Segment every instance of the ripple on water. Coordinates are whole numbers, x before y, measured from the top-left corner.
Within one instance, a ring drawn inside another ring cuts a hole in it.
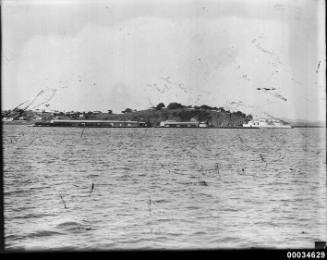
[[[60,232],[49,230],[41,230],[33,232],[32,232],[26,235],[25,237],[28,238],[33,238],[43,237],[52,236],[61,235],[65,234]]]
[[[24,132],[24,144],[4,142],[4,178],[6,249],[42,247],[47,249],[116,248],[198,248],[253,247],[289,245],[299,247],[313,245],[314,239],[326,240],[326,187],[325,164],[317,163],[325,160],[325,129],[299,129],[266,131],[229,129],[208,129],[201,131],[194,129],[87,129],[80,139],[81,129],[63,128],[27,128],[23,126],[4,126],[4,137]],[[95,184],[94,192],[90,195],[91,183]],[[219,163],[219,176],[215,167]],[[64,208],[62,199],[68,207]],[[261,156],[267,163],[262,162]]]
[[[90,225],[87,224],[74,221],[65,221],[67,222],[63,222],[56,225],[56,229],[61,230],[67,232],[75,233],[79,233],[90,230],[92,229]]]

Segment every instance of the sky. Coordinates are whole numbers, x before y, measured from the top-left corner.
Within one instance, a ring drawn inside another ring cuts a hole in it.
[[[265,116],[297,120],[326,121],[326,94],[325,11],[325,0],[215,0],[165,0],[112,0],[108,1],[74,0],[2,0],[2,109],[12,109],[26,100],[34,100],[30,108],[66,111],[114,110],[115,114],[127,108],[143,110],[161,103],[177,102],[187,105],[210,105],[253,114],[256,118]]]

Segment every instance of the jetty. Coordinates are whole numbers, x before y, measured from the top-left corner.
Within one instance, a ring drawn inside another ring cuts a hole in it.
[[[103,120],[52,120],[48,122],[38,122],[34,123],[33,127],[96,127],[115,128],[132,128],[147,127],[147,125],[145,122],[135,121],[123,121]]]
[[[160,127],[171,128],[208,128],[208,124],[205,122],[192,121],[188,122],[181,122],[170,120],[166,120],[168,121],[163,121],[160,123]]]

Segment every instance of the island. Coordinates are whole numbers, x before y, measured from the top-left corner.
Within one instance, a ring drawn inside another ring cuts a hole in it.
[[[164,124],[161,122],[191,122],[188,124],[192,126],[192,122],[204,125],[210,128],[239,128],[253,119],[251,114],[248,115],[240,111],[232,112],[221,107],[214,107],[207,105],[196,106],[184,105],[174,102],[168,104],[167,106],[161,102],[156,106],[143,110],[138,110],[127,108],[119,113],[115,113],[111,110],[104,111],[71,111],[67,112],[57,111],[50,111],[35,109],[37,110],[32,110],[16,108],[11,110],[2,111],[2,122],[5,124],[34,124],[38,122],[48,123],[54,120],[88,120],[109,121],[140,122],[145,123],[141,126],[152,127],[159,127]],[[166,125],[175,125],[172,123],[166,123]]]

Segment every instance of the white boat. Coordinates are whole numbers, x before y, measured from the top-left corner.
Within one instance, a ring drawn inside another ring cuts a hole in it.
[[[252,120],[245,124],[243,124],[243,127],[246,128],[292,128],[292,126],[288,124],[285,124],[278,120],[269,120],[266,119],[262,120]]]

